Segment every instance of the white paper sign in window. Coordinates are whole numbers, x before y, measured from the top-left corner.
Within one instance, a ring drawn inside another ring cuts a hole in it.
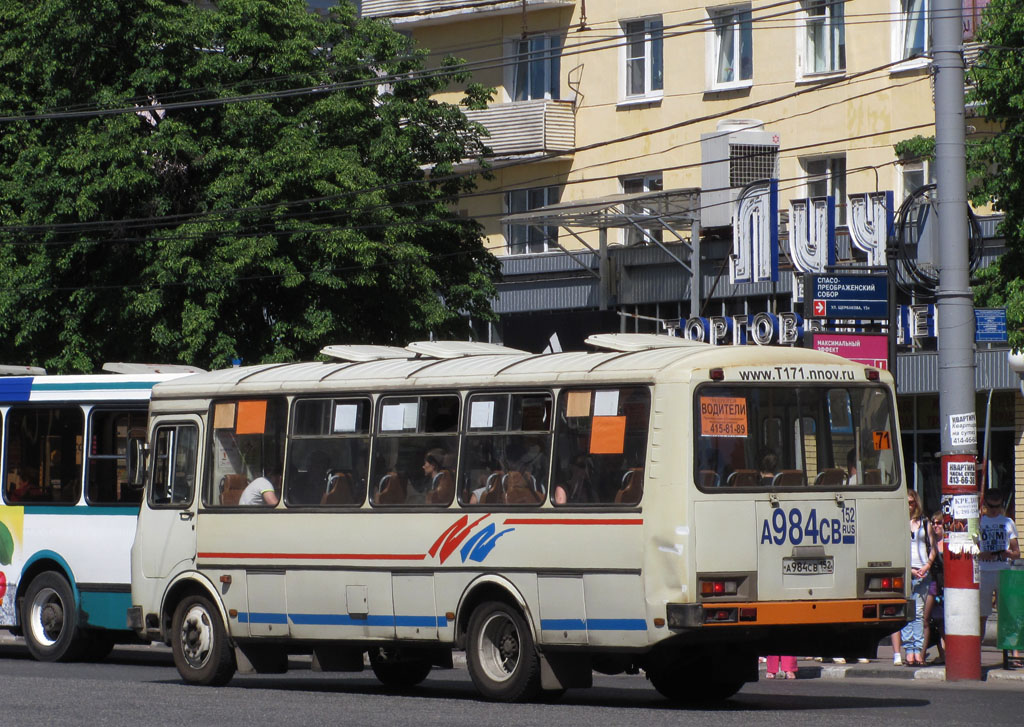
[[[354,404],[338,404],[335,408],[333,430],[336,433],[352,433],[357,431],[357,421],[358,405]]]
[[[489,428],[493,427],[495,401],[474,401],[471,403],[470,428]]]
[[[594,403],[594,416],[614,416],[618,415],[618,404],[619,392],[615,390],[613,391],[599,391],[595,392]]]
[[[382,407],[381,431],[399,431],[415,429],[418,417],[418,402],[405,402],[398,404],[387,404]]]

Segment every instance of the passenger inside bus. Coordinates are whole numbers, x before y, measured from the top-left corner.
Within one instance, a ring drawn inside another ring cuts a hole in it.
[[[571,461],[570,477],[566,483],[554,486],[553,500],[554,504],[563,504],[592,501],[593,494],[591,488],[591,476],[590,471],[591,467],[588,458],[584,455],[578,455]]]
[[[7,498],[8,502],[18,502],[28,499],[37,499],[41,495],[41,491],[37,483],[38,478],[34,471],[25,466],[21,466],[14,469],[11,482],[8,489]]]
[[[433,448],[425,454],[422,469],[427,480],[425,498],[426,504],[450,504],[454,495],[454,478],[446,462],[448,456],[445,450],[438,448]]]
[[[275,506],[279,503],[280,472],[272,472],[265,476],[253,480],[243,491],[239,499],[239,505],[258,505]]]
[[[761,484],[763,486],[770,486],[778,469],[778,456],[773,450],[767,450],[759,457]]]

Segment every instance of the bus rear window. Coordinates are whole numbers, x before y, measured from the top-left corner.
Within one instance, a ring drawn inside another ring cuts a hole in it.
[[[695,480],[700,489],[776,487],[874,487],[889,488],[898,484],[898,458],[892,400],[885,388],[860,386],[845,387],[807,386],[796,387],[707,384],[698,389],[695,402],[694,450]]]

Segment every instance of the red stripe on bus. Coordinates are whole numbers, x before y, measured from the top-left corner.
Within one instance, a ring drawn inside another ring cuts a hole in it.
[[[643,525],[643,519],[573,519],[561,518],[557,519],[553,518],[506,518],[503,524],[510,525]]]
[[[197,554],[199,558],[242,559],[300,559],[323,560],[424,560],[427,554],[342,554],[320,553],[225,553],[206,552]]]

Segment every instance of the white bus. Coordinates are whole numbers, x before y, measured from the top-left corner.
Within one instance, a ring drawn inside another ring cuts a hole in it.
[[[46,375],[43,369],[0,366],[0,466],[4,472],[0,508],[0,626],[24,637],[32,657],[45,661],[103,658],[117,642],[138,640],[125,621],[125,610],[131,605],[129,557],[142,491],[129,486],[127,454],[133,441],[145,438],[149,395],[154,384],[182,374],[146,374]],[[113,363],[112,369],[149,371],[154,367]]]
[[[238,669],[272,673],[287,668],[287,654],[311,652],[316,670],[359,671],[367,658],[376,676],[387,686],[406,689],[422,681],[433,667],[451,667],[453,649],[463,649],[475,688],[488,700],[522,700],[592,684],[592,673],[646,672],[657,691],[679,702],[726,698],[757,677],[758,654],[872,655],[880,639],[903,624],[907,610],[906,494],[891,376],[822,352],[794,348],[716,347],[665,336],[622,334],[591,337],[592,352],[533,355],[486,344],[435,342],[400,347],[328,346],[331,362],[254,366],[201,374],[155,386],[150,410],[148,483],[132,554],[132,608],[128,615],[141,637],[170,643],[180,675],[190,684],[224,684]]]

